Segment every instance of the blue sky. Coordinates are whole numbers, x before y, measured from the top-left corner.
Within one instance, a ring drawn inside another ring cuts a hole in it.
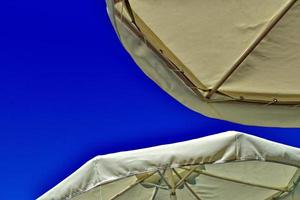
[[[90,159],[96,155],[139,148],[191,139],[227,130],[239,130],[279,142],[300,147],[299,129],[279,129],[244,126],[208,118],[189,110],[170,97],[141,72],[120,44],[107,17],[104,0],[60,0],[44,1],[30,0],[26,1],[12,0],[0,2],[0,122],[1,186],[0,199],[34,199],[51,188]]]

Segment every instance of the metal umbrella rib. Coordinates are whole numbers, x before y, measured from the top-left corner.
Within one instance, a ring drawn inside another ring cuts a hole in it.
[[[119,197],[133,188],[137,185],[142,182],[146,179],[150,177],[156,173],[158,172],[156,171],[152,173],[140,179],[139,179],[134,183],[130,185],[120,192],[111,198],[109,199],[111,200],[115,200]]]
[[[197,200],[201,200],[201,199],[197,194],[186,182],[186,180],[184,180],[184,184],[186,187]],[[178,172],[174,169],[173,170],[175,174],[176,174],[178,178],[183,179]]]

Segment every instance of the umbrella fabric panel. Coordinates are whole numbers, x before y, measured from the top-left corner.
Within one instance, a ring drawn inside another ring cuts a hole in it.
[[[221,199],[226,200],[264,200],[272,196],[277,193],[277,191],[260,188],[257,188],[246,185],[236,183],[223,180],[213,179],[215,178],[205,176],[201,176],[197,178],[197,184],[193,186],[191,186],[197,193],[201,199],[202,200],[217,200]]]
[[[276,163],[269,162],[253,161],[246,161],[244,162],[234,162],[223,164],[205,165],[205,171],[207,174],[211,174],[217,177],[221,177],[225,179],[230,179],[238,181],[243,181],[247,180],[247,182],[258,185],[263,185],[275,188],[285,188],[289,183],[295,174],[298,168],[292,166],[284,165]]]
[[[74,198],[76,200],[82,200],[91,198],[93,199],[94,198],[98,200],[101,199],[110,199],[112,198],[119,193],[124,190],[130,185],[134,184],[136,181],[137,180],[136,177],[132,176],[131,177],[125,178],[118,180],[112,182],[104,185],[99,186],[95,188],[88,192],[83,193]],[[87,196],[90,192],[93,196]]]
[[[139,184],[135,184],[137,180],[135,176],[133,176],[123,179],[117,180],[111,183],[96,187],[96,188],[89,191],[81,194],[71,199],[78,200],[126,200],[131,199],[133,200],[150,199],[154,190],[154,188],[145,188],[141,185]]]
[[[197,199],[206,200],[216,200],[220,199],[229,200],[237,200],[241,199],[250,200],[254,199],[259,200],[271,199],[284,194],[288,196],[291,195],[285,191],[289,186],[291,180],[294,176],[296,171],[295,167],[275,163],[252,161],[246,161],[242,162],[236,162],[221,164],[210,164],[203,166],[196,167],[192,173],[188,172],[194,168],[189,166],[178,168],[174,168],[172,174],[175,185],[179,184],[175,192],[176,200],[193,200]],[[85,199],[90,200],[125,200],[129,199],[138,200],[167,200],[171,199],[170,180],[163,169],[160,176],[156,173],[146,173],[139,176],[133,176],[123,179],[117,180],[111,183],[100,186],[74,198],[76,200],[81,200]],[[146,176],[150,178],[145,179],[141,179]],[[180,186],[180,180],[184,180]],[[296,191],[290,194],[298,192]]]
[[[120,21],[120,19],[116,18],[117,27],[122,43],[143,71],[147,75],[167,92],[183,104],[193,110],[210,117],[246,124],[262,126],[285,127],[299,127],[300,123],[300,107],[284,105],[246,103],[240,102],[232,102],[232,101],[213,103],[209,103],[200,98],[171,70],[168,67],[164,61],[158,56],[140,39]],[[114,11],[110,11],[111,14]]]
[[[181,190],[179,190],[176,192],[176,196],[177,200],[198,200],[185,188]],[[170,192],[166,190],[159,189],[157,194],[153,200],[172,200],[170,196]],[[153,199],[148,199],[151,200]]]
[[[135,200],[139,200],[143,199],[148,200],[148,199],[150,200],[154,189],[145,188],[141,185],[137,185],[131,188],[131,189],[116,197],[105,199],[107,198],[102,198],[100,195],[100,199],[103,200],[128,200],[130,199]]]
[[[103,185],[98,187],[99,195],[102,199],[110,199],[112,198],[122,191],[126,190],[127,187],[134,184],[137,180],[138,179],[134,176],[130,176],[130,177],[119,179],[121,180],[114,181],[108,184]]]
[[[294,5],[278,23],[257,47],[247,58],[241,65],[222,86],[219,90],[229,95],[237,97],[242,96],[249,99],[263,99],[269,102],[276,98],[279,102],[286,101],[299,101],[300,97],[300,80],[299,78],[300,70],[299,66],[300,64],[300,3],[298,0]]]
[[[151,42],[161,41],[165,55],[169,58],[179,67],[184,66],[182,70],[189,74],[189,70],[207,89],[212,89],[218,82],[230,69],[238,59],[258,36],[264,31],[274,16],[281,12],[288,0],[282,0],[275,1],[271,0],[260,1],[234,0],[225,1],[219,0],[206,1],[202,0],[191,0],[187,1],[175,0],[130,0],[131,9],[136,13],[136,20],[142,32],[151,39],[148,28],[157,38]],[[196,85],[201,88],[201,85]],[[178,59],[171,59],[174,57]]]
[[[186,189],[190,186],[194,192],[189,191],[192,196],[195,193],[203,195],[210,200],[216,194],[225,196],[230,194],[226,189],[244,188],[246,194],[252,190],[258,188],[257,195],[266,196],[276,194],[287,194],[294,186],[298,184],[300,175],[300,150],[296,148],[283,145],[236,132],[229,132],[199,139],[180,143],[132,151],[106,155],[94,158],[68,178],[38,199],[66,199],[79,198],[86,193],[92,192],[93,197],[102,192],[103,196],[109,198],[116,195],[120,198],[118,194],[125,190],[128,196],[131,191],[137,194],[142,190],[145,191],[145,199],[154,192],[157,185],[159,189],[173,191],[174,188],[179,191]],[[98,187],[100,192],[94,192]],[[232,185],[225,183],[226,182],[232,182]],[[200,187],[195,186],[206,183]],[[217,184],[217,189],[213,187]],[[209,188],[213,190],[208,191]]]
[[[292,105],[276,105],[276,103],[262,104],[252,103],[234,102],[230,102],[225,102],[211,103],[209,104],[212,109],[218,114],[210,117],[212,117],[242,124],[259,126],[268,127],[295,127],[300,128],[300,107]],[[190,104],[196,111],[201,112],[202,110],[200,107],[201,105]]]
[[[135,14],[135,20],[145,38],[158,49],[180,69],[204,93],[210,89],[214,89],[235,99],[242,99],[246,101],[271,102],[275,100],[283,104],[296,104],[300,101],[299,81],[298,77],[299,71],[298,66],[300,62],[298,53],[299,49],[299,4],[296,0],[284,1],[265,1],[257,3],[246,1],[211,1],[207,2],[197,1],[182,2],[178,1],[140,1],[130,0],[131,8]],[[213,93],[212,99],[216,99],[217,94]],[[231,69],[235,69],[237,67],[231,74]],[[279,86],[274,88],[274,84]],[[229,73],[227,78],[223,79]]]
[[[221,199],[230,200],[247,199],[251,200],[256,199],[266,199],[280,195],[277,194],[285,193],[290,186],[290,181],[299,176],[296,172],[297,168],[276,163],[252,161],[245,161],[243,162],[234,162],[222,164],[210,164],[195,169],[194,172],[199,174],[196,177],[194,173],[187,178],[187,181],[193,191],[198,195],[200,199],[214,200]]]
[[[299,178],[298,172],[299,168],[280,164],[259,161],[246,161],[244,162],[235,162],[223,164],[216,164],[206,165],[199,173],[200,175],[195,179],[195,183],[191,184],[191,188],[199,195],[201,199],[213,200],[216,199],[230,199],[234,200],[243,199],[255,200],[266,199],[271,199],[274,197],[278,197],[281,195],[290,193],[288,189],[294,184],[292,182]],[[195,170],[197,173],[199,170]]]
[[[95,190],[90,190],[89,192],[83,193],[79,195],[72,198],[74,200],[99,200],[100,196],[100,194],[98,189],[93,189]]]

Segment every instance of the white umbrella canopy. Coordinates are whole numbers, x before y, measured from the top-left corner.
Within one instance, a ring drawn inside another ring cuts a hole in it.
[[[207,1],[201,0],[107,0],[108,9],[111,20],[122,43],[142,70],[167,92],[183,104],[196,111],[211,117],[251,125],[285,127],[300,127],[300,24],[300,1],[294,0],[255,0],[251,1],[243,0],[230,0],[226,1],[218,0]]]
[[[231,131],[194,140],[150,148],[95,157],[66,179],[38,199],[43,200],[69,199],[80,200],[204,200],[270,200],[274,199],[283,200],[300,200],[300,149],[276,143],[245,134]]]

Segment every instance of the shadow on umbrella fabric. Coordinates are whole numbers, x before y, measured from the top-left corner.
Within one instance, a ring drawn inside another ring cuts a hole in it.
[[[296,0],[270,0],[238,1],[234,0],[224,1],[216,0],[212,1],[194,0],[185,1],[176,0],[107,0],[109,15],[121,42],[140,68],[154,81],[162,88],[181,103],[195,111],[210,117],[251,125],[281,127],[300,127],[300,67],[300,8],[300,2]]]
[[[65,180],[39,198],[39,200],[49,199],[58,200],[64,199],[81,200],[204,200],[269,200],[273,199],[284,200],[300,200],[300,149],[280,144],[245,134],[231,131],[194,140],[144,149],[99,156],[94,158]]]

